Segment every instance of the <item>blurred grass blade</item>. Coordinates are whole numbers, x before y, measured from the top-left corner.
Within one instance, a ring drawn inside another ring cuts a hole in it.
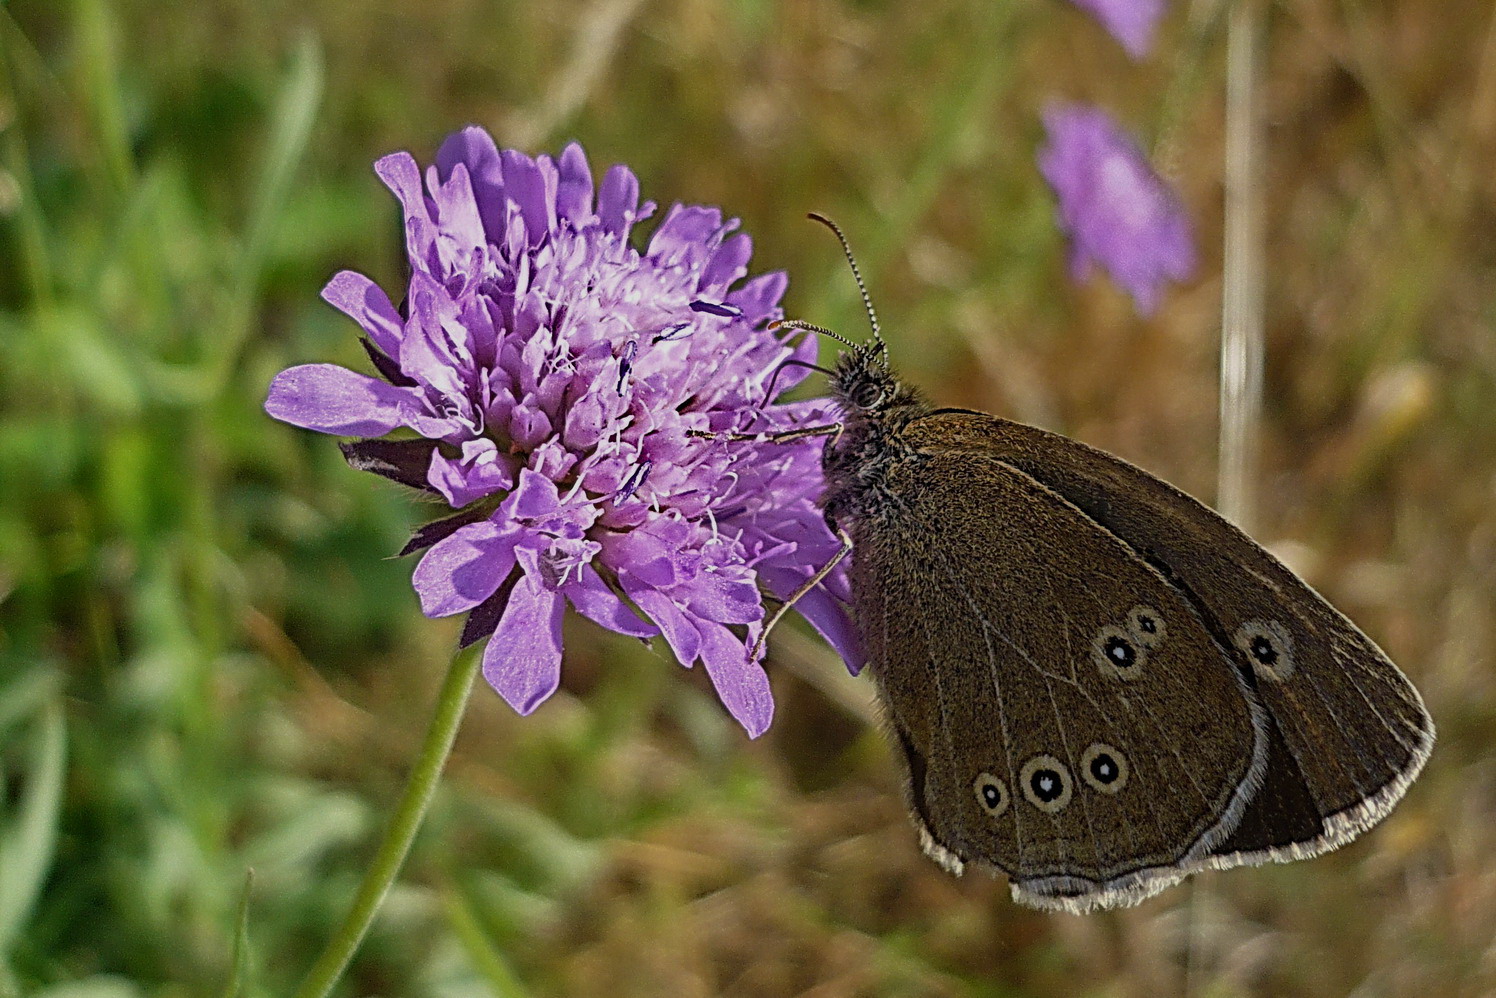
[[[7,814],[4,828],[0,830],[0,953],[7,952],[20,929],[25,924],[51,865],[55,849],[65,774],[66,738],[64,719],[60,705],[53,700],[42,708],[30,741],[24,783],[13,819]]]
[[[313,35],[303,34],[297,43],[288,75],[277,100],[271,134],[255,192],[253,206],[243,250],[241,279],[249,286],[242,290],[252,291],[264,263],[263,259],[275,224],[283,210],[292,177],[306,149],[322,96],[324,84],[324,64],[320,44]]]
[[[455,884],[448,884],[441,893],[448,921],[466,954],[475,968],[487,982],[495,995],[505,998],[526,998],[530,994],[510,966],[504,955],[493,943],[467,899]]]
[[[15,215],[19,232],[18,253],[33,306],[42,307],[50,305],[52,298],[52,269],[46,242],[47,227],[36,198],[25,141],[19,129],[11,128],[7,133],[4,145],[4,167],[15,185]]]
[[[58,985],[41,992],[34,993],[30,998],[139,998],[143,993],[136,984],[120,976],[101,974],[81,980]]]
[[[61,687],[62,682],[58,673],[50,669],[39,668],[32,671],[21,673],[10,680],[0,691],[0,744],[4,743],[9,728],[42,709],[43,704]]]
[[[224,322],[211,332],[216,341],[212,347],[211,385],[214,395],[221,389],[238,356],[249,329],[255,296],[265,265],[265,259],[276,225],[284,212],[292,179],[305,153],[323,94],[325,70],[321,46],[315,35],[302,34],[293,53],[289,71],[276,101],[270,135],[253,197],[252,206]]]
[[[224,998],[240,998],[244,993],[248,976],[249,950],[248,925],[249,921],[249,909],[255,871],[251,868],[246,870],[244,885],[237,911],[236,928],[232,953],[231,976],[224,992]]]
[[[882,273],[896,255],[908,247],[911,237],[963,156],[963,145],[1012,82],[1017,48],[1013,39],[1036,8],[1031,4],[999,3],[980,8],[980,20],[963,64],[930,108],[930,128],[921,145],[921,151],[898,187],[899,195],[884,211],[882,224],[859,240],[858,255],[869,286],[878,287]],[[828,298],[829,326],[834,329],[849,328],[861,320],[862,306],[849,280],[835,280]]]
[[[120,95],[121,89],[118,71],[117,46],[112,5],[102,0],[75,0],[76,24],[80,54],[76,64],[83,77],[81,83],[87,111],[94,128],[110,193],[121,198],[134,187],[135,173]]]
[[[34,306],[43,307],[51,304],[53,280],[46,235],[48,228],[36,195],[27,140],[23,130],[14,119],[22,105],[24,92],[28,100],[38,100],[33,91],[40,88],[36,80],[45,76],[45,68],[7,9],[0,12],[0,88],[0,120],[4,120],[3,168],[13,186],[13,209],[18,231],[18,254]]]

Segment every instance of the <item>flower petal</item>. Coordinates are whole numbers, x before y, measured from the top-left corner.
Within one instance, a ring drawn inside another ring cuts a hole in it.
[[[441,617],[469,610],[491,596],[513,571],[516,561],[514,549],[520,535],[506,524],[486,520],[462,527],[430,548],[423,557],[413,573],[413,584],[421,601],[422,611],[427,617]]]
[[[700,626],[703,661],[707,672],[722,702],[732,716],[744,727],[751,738],[757,738],[767,729],[773,719],[774,705],[768,678],[760,663],[748,661],[748,650],[732,631],[718,624],[704,624]]]
[[[536,519],[546,516],[559,508],[560,504],[558,491],[554,482],[528,468],[520,469],[516,488],[505,501],[502,510],[508,516],[527,519]]]
[[[599,195],[598,216],[605,230],[620,236],[626,236],[630,227],[639,216],[639,183],[637,177],[625,166],[616,163],[608,169]]]
[[[420,399],[413,389],[392,386],[381,380],[331,364],[310,364],[290,368],[278,374],[271,383],[265,405],[266,412],[274,418],[303,428],[345,436],[377,437],[405,424],[408,412],[419,410]]]
[[[534,160],[515,150],[503,150],[500,158],[507,197],[516,204],[524,220],[528,241],[531,246],[537,245],[547,237],[554,225],[554,205],[547,199],[544,177]]]
[[[738,233],[724,240],[714,253],[703,270],[699,285],[700,292],[729,286],[746,275],[748,263],[752,254],[752,238],[745,233]]]
[[[1157,24],[1164,12],[1165,0],[1072,0],[1076,5],[1092,14],[1123,47],[1133,59],[1140,59],[1147,55]]]
[[[705,619],[725,623],[747,623],[762,619],[764,615],[761,597],[751,574],[744,570],[730,574],[704,570],[692,581],[687,605],[690,612]]]
[[[583,565],[580,569],[580,579],[564,587],[563,591],[574,608],[584,616],[608,630],[635,637],[649,637],[660,633],[657,627],[641,619],[604,581],[592,565]]]
[[[453,243],[447,252],[461,256],[486,245],[487,239],[483,222],[480,216],[469,172],[465,164],[459,163],[454,165],[444,183],[436,171],[428,174],[441,231]]]
[[[559,182],[557,194],[557,213],[578,226],[592,214],[593,184],[591,170],[584,152],[579,144],[573,142],[564,149],[559,160]]]
[[[402,204],[407,253],[413,266],[421,270],[432,266],[434,230],[425,198],[420,168],[408,152],[398,152],[383,157],[375,163],[375,172]]]
[[[629,598],[658,626],[681,665],[691,667],[700,655],[701,637],[695,624],[675,603],[669,596],[655,589],[639,583],[628,575],[621,575],[620,582]]]
[[[1070,263],[1073,274],[1084,273],[1093,261],[1108,271],[1113,280],[1132,295],[1140,314],[1151,314],[1167,281],[1187,279],[1194,270],[1195,260],[1189,218],[1176,194],[1155,171],[1135,141],[1103,110],[1083,104],[1049,107],[1043,115],[1048,141],[1038,154],[1039,169],[1056,194],[1058,223],[1070,241]]]
[[[841,657],[849,672],[854,676],[859,674],[866,661],[857,632],[844,606],[818,585],[797,601],[794,608],[833,648]]]
[[[431,451],[426,474],[426,487],[441,493],[453,508],[458,508],[502,490],[510,488],[513,483],[513,474],[507,458],[499,452],[493,441],[486,438],[465,441],[461,446],[461,455],[456,459],[449,459],[438,450]]]
[[[522,575],[516,583],[503,615],[484,653],[482,668],[485,679],[519,714],[527,715],[554,692],[559,684],[562,649],[561,626],[565,602],[559,593],[551,592],[529,575]]]
[[[470,126],[444,140],[436,156],[436,164],[443,180],[447,179],[458,162],[466,166],[487,240],[490,244],[500,242],[503,236],[507,211],[499,152],[491,135],[482,128]]]
[[[725,300],[743,310],[745,321],[755,324],[763,320],[781,318],[779,303],[787,289],[788,277],[784,271],[774,271],[755,276],[727,294]],[[813,343],[817,338],[812,335],[808,337]]]
[[[720,209],[705,206],[675,204],[651,236],[646,256],[665,266],[682,265],[693,268],[701,266],[715,249],[714,240],[724,228]]]
[[[676,578],[669,547],[660,539],[645,531],[634,530],[627,532],[606,535],[602,540],[605,563],[614,568],[625,570],[643,585],[653,588],[672,584]]]
[[[404,325],[384,290],[366,276],[353,271],[344,270],[335,275],[322,290],[324,300],[353,319],[368,333],[371,340],[388,356],[397,358]]]

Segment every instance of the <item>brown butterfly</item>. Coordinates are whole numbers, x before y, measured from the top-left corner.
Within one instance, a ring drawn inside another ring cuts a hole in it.
[[[1346,844],[1390,813],[1432,751],[1434,726],[1415,688],[1369,638],[1266,550],[1202,503],[1113,455],[1050,432],[967,409],[934,408],[895,376],[846,240],[832,222],[813,214],[841,238],[873,325],[873,339],[842,354],[829,377],[842,421],[793,433],[825,433],[825,516],[851,558],[852,614],[906,775],[906,800],[926,853],[955,874],[971,863],[1006,873],[1016,901],[1075,913],[1136,903],[1200,870],[1312,857]],[[781,325],[836,336],[806,322]]]

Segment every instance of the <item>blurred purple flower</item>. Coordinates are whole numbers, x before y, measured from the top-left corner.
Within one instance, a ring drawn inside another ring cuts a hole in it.
[[[1165,0],[1071,0],[1076,6],[1092,14],[1123,47],[1133,59],[1141,59],[1146,55],[1151,45],[1155,29],[1164,12]]]
[[[1194,273],[1196,258],[1189,220],[1179,199],[1153,169],[1135,142],[1102,110],[1084,105],[1054,106],[1043,114],[1049,142],[1039,153],[1039,169],[1057,195],[1059,225],[1069,238],[1071,272],[1078,281],[1088,279],[1093,263],[1100,264],[1133,297],[1140,314],[1149,315],[1156,309],[1164,282],[1186,280]]]
[[[687,432],[764,431],[823,421],[824,402],[769,404],[764,397],[771,376],[786,390],[805,376],[785,359],[814,360],[814,337],[793,344],[768,330],[788,281],[780,271],[745,281],[752,241],[715,208],[674,205],[640,253],[628,243],[631,226],[654,212],[628,168],[612,166],[597,192],[582,148],[572,144],[555,160],[499,150],[485,130],[470,128],[447,139],[425,176],[406,152],[384,157],[375,170],[403,204],[411,279],[401,310],[368,278],[347,271],[332,278],[323,297],[361,324],[377,379],[326,363],[292,367],[273,379],[266,404],[268,414],[294,425],[332,434],[376,438],[403,428],[401,438],[359,440],[342,445],[350,464],[440,496],[458,513],[420,528],[402,553],[426,549],[412,580],[428,617],[468,612],[463,644],[491,636],[482,664],[485,678],[522,715],[554,693],[559,680],[565,605],[618,634],[662,637],[685,666],[702,661],[727,710],[755,737],[766,729],[774,713],[767,676],[747,655],[765,617],[759,586],[782,598],[833,556],[838,546],[815,503],[822,487],[819,439],[783,444],[711,440]],[[857,671],[861,663],[845,612],[847,578],[839,572],[796,606]]]

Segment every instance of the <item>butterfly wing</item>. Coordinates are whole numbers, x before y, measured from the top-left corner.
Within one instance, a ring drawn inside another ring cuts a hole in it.
[[[978,413],[942,409],[913,424],[908,439],[934,467],[989,464],[1005,469],[998,479],[1026,483],[997,498],[1029,503],[1017,515],[993,510],[983,526],[978,507],[963,497],[991,475],[970,476],[910,500],[921,516],[938,518],[936,510],[961,509],[960,525],[928,531],[924,560],[955,564],[969,546],[958,586],[1000,602],[1025,593],[1041,613],[1079,605],[1073,592],[1044,609],[1045,589],[1033,581],[994,581],[1002,573],[1031,572],[1036,560],[1048,578],[1087,570],[1068,555],[1083,537],[1095,583],[1086,591],[1098,610],[1115,608],[1091,593],[1109,586],[1138,587],[1168,619],[1159,647],[1146,650],[1149,663],[1160,664],[1188,636],[1195,659],[1188,673],[1155,671],[1167,685],[1196,689],[1195,717],[1202,704],[1233,732],[1241,732],[1240,710],[1253,722],[1247,773],[1210,832],[1183,850],[1174,865],[1175,878],[1198,868],[1310,857],[1348,842],[1389,813],[1431,751],[1435,730],[1418,694],[1392,662],[1348,620],[1250,538],[1196,500],[1118,458],[1046,431]],[[1021,568],[1003,565],[987,552],[1016,553],[990,535],[1001,530],[1037,542],[1023,519],[1046,506],[1065,510],[1039,532],[1045,538],[1066,527],[1067,544],[1031,551]],[[1159,728],[1198,763],[1196,775],[1218,772],[1219,756],[1203,756],[1172,710],[1157,704]],[[1166,872],[1138,874],[1142,893],[1103,886],[1068,907],[1126,903],[1162,887]],[[1222,675],[1234,682],[1245,707],[1231,704]],[[1130,685],[1109,692],[1131,704],[1141,702]],[[891,706],[904,699],[896,681],[885,680]],[[1015,876],[1015,892],[1026,889],[1022,865]],[[926,466],[921,482],[945,481]],[[1014,870],[998,856],[994,865]]]
[[[1158,571],[1072,504],[1022,471],[979,452],[938,451],[889,474],[887,500],[874,514],[854,520],[853,594],[867,652],[908,770],[908,799],[928,852],[952,869],[977,861],[1008,872],[1020,901],[1076,911],[1135,902],[1180,879],[1182,866],[1205,858],[1235,829],[1266,768],[1265,715],[1189,600]]]

